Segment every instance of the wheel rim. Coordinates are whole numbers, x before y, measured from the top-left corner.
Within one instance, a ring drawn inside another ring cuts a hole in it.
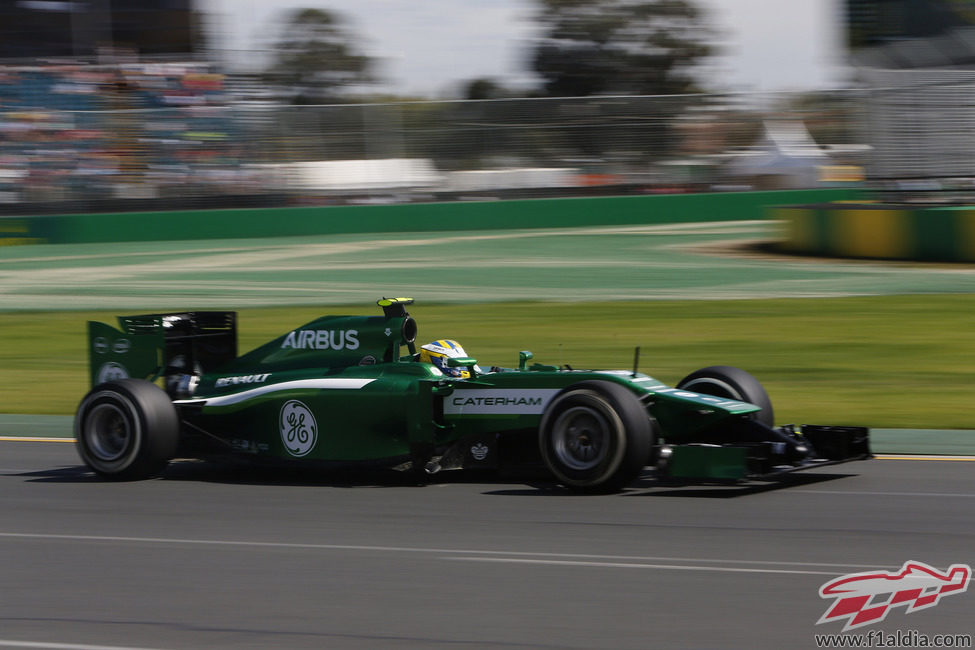
[[[118,460],[128,451],[133,434],[130,421],[125,412],[115,404],[103,403],[95,406],[89,411],[85,419],[85,429],[84,434],[86,445],[92,454],[99,460],[105,462],[110,462]]]
[[[605,459],[609,451],[609,424],[602,414],[588,407],[579,406],[568,409],[560,414],[552,426],[552,450],[560,463],[573,470],[584,471],[599,466]]]

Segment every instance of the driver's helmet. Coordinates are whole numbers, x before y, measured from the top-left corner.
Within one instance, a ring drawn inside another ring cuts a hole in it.
[[[421,346],[419,360],[433,365],[446,375],[459,378],[470,378],[470,372],[465,368],[452,368],[447,366],[447,358],[463,358],[468,356],[462,346],[454,340],[448,339],[441,339]],[[480,373],[480,369],[475,365],[475,371]]]

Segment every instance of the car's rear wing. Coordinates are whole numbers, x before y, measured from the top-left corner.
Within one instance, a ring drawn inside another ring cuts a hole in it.
[[[225,311],[196,311],[190,312],[128,316],[119,317],[120,330],[105,323],[90,321],[88,327],[90,382],[92,386],[111,380],[129,377],[153,379],[173,371],[190,373],[210,370],[232,361],[237,355],[236,313]]]

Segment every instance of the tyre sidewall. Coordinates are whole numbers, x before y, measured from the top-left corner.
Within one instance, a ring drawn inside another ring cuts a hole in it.
[[[676,384],[677,388],[703,394],[729,398],[759,406],[761,410],[751,415],[754,419],[768,426],[774,426],[774,413],[771,401],[766,390],[756,378],[746,371],[736,367],[726,366],[711,366],[695,371]]]
[[[99,384],[85,396],[78,408],[74,424],[74,434],[79,455],[86,465],[101,476],[122,480],[147,478],[160,472],[175,452],[178,439],[178,419],[173,405],[164,391],[148,381],[136,379],[126,379]],[[91,416],[106,409],[113,410],[123,418],[126,434],[124,446],[115,456],[108,458],[97,452],[96,432],[91,430]]]
[[[652,426],[649,416],[632,393],[624,387],[608,382],[594,381],[575,384],[556,396],[546,410],[539,427],[539,444],[544,462],[558,481],[573,489],[587,491],[615,491],[633,481],[645,465],[652,445]],[[597,464],[583,469],[567,466],[556,453],[553,427],[562,415],[572,409],[581,407],[593,411],[606,425],[606,448]]]

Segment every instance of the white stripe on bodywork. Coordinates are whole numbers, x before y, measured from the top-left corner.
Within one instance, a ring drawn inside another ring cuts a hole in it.
[[[454,415],[541,414],[554,395],[558,393],[560,389],[458,389],[444,399],[444,413]]]
[[[283,391],[303,389],[346,389],[353,390],[362,388],[376,379],[334,378],[319,378],[288,381],[259,387],[228,395],[204,398],[181,400],[174,400],[173,404],[191,404],[211,406],[225,406],[248,400],[265,394]]]

